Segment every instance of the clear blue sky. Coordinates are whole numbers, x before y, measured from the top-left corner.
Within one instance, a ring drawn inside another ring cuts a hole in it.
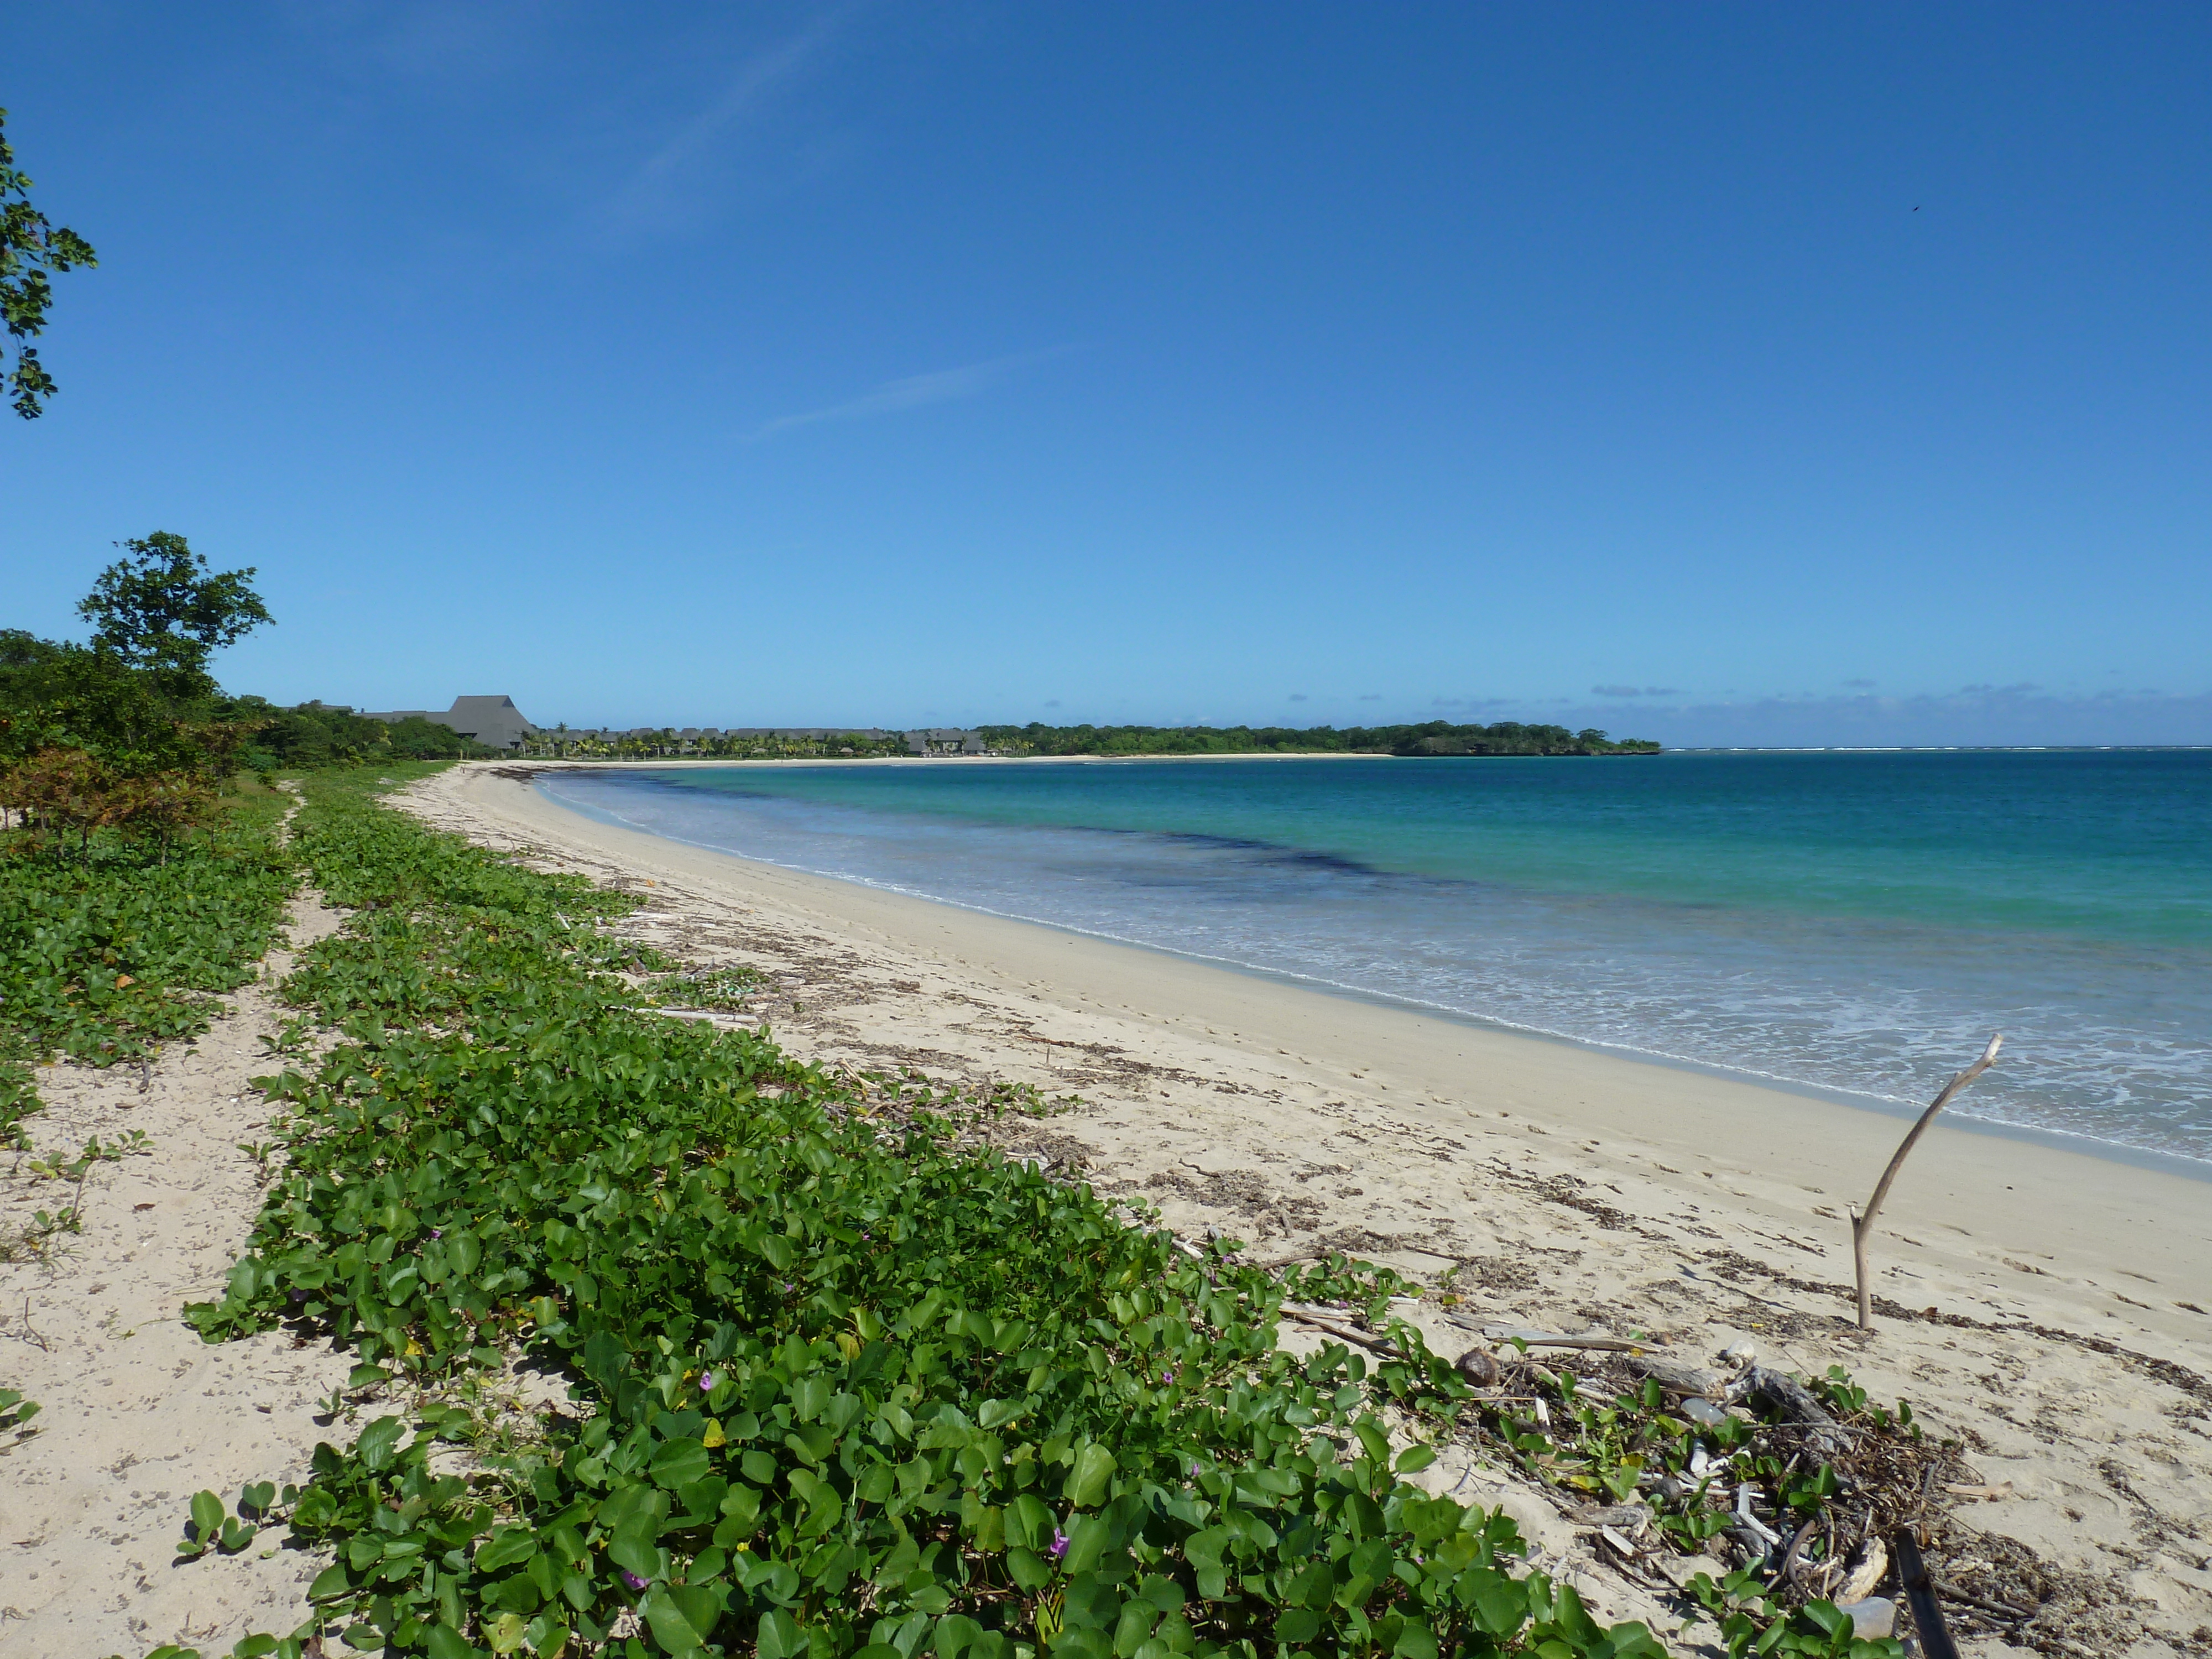
[[[387,708],[505,690],[542,722],[1325,721],[1544,717],[1679,741],[2212,740],[2212,9],[2198,6],[924,5],[17,3],[8,9],[0,102],[41,206],[96,244],[102,268],[63,278],[43,354],[64,388],[44,420],[0,428],[4,623],[58,635],[115,538],[171,529],[224,566],[254,564],[280,625],[221,659],[233,688]]]

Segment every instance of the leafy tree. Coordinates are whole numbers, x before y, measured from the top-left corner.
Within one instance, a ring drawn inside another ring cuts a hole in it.
[[[158,532],[125,544],[131,556],[107,568],[79,609],[98,626],[90,644],[48,641],[18,629],[0,630],[0,787],[37,802],[40,816],[70,817],[46,797],[57,790],[87,801],[114,794],[115,810],[166,823],[174,803],[196,799],[185,778],[219,779],[234,769],[238,749],[262,722],[259,711],[221,706],[206,663],[212,652],[271,618],[249,583],[252,569],[211,574],[180,537]],[[86,805],[80,827],[99,827],[109,809]],[[82,751],[82,763],[62,751]]]
[[[77,610],[96,625],[92,645],[111,651],[132,666],[175,671],[194,681],[206,683],[205,664],[214,650],[228,646],[257,627],[275,622],[250,582],[257,568],[210,574],[205,556],[192,553],[183,537],[158,530],[149,536],[118,544],[130,556],[106,567]]]
[[[11,368],[0,355],[0,386],[13,390],[12,406],[23,419],[36,419],[42,411],[41,401],[58,389],[28,341],[42,332],[52,297],[49,274],[98,264],[92,246],[70,228],[55,227],[31,204],[27,194],[33,181],[14,166],[14,154],[4,136],[5,108],[0,108],[0,318],[14,342],[15,361]]]

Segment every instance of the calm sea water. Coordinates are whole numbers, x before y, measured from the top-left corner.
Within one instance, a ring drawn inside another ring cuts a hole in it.
[[[571,772],[541,785],[556,800],[665,836],[805,870],[1208,958],[1504,1026],[1895,1106],[1920,1103],[1996,1029],[2008,1035],[2004,1058],[1964,1103],[1968,1115],[2154,1152],[2212,1160],[2212,752],[1674,754],[1648,760],[1140,762]]]

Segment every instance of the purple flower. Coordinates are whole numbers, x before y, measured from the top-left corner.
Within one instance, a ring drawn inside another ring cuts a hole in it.
[[[793,1285],[789,1281],[781,1283],[781,1289],[783,1293],[790,1293],[793,1288]]]
[[[1066,1553],[1071,1540],[1066,1534],[1055,1528],[1048,1553],[1055,1561],[1061,1559]]]
[[[1172,1383],[1176,1373],[1176,1369],[1171,1366],[1163,1370],[1161,1376],[1161,1380],[1164,1384]]]
[[[703,1391],[710,1391],[715,1385],[714,1375],[710,1370],[702,1373],[699,1379],[699,1388]]]
[[[642,1591],[647,1586],[647,1580],[624,1569],[621,1574],[623,1581],[632,1591]]]
[[[442,1229],[432,1229],[429,1233],[429,1237],[434,1240],[441,1239],[442,1236]]]

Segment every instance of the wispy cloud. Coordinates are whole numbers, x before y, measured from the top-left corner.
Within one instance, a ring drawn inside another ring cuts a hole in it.
[[[775,94],[819,59],[843,26],[851,7],[823,11],[799,32],[747,56],[728,76],[719,93],[633,169],[615,193],[611,207],[618,216],[632,220],[683,216],[684,179],[726,131],[746,118],[757,116]]]
[[[817,54],[834,33],[839,18],[834,15],[818,20],[805,31],[748,58],[726,83],[720,97],[699,112],[636,170],[638,181],[648,181],[665,175],[690,157],[777,84],[799,70]]]
[[[895,412],[931,404],[950,401],[977,395],[1020,369],[1065,354],[1074,348],[1062,346],[997,358],[889,381],[856,398],[834,404],[775,417],[743,434],[744,442],[756,442],[795,428]]]
[[[1591,687],[1591,695],[1608,698],[1630,698],[1640,696],[1669,696],[1680,695],[1678,688],[1644,687],[1640,688],[1632,685],[1599,685]]]

